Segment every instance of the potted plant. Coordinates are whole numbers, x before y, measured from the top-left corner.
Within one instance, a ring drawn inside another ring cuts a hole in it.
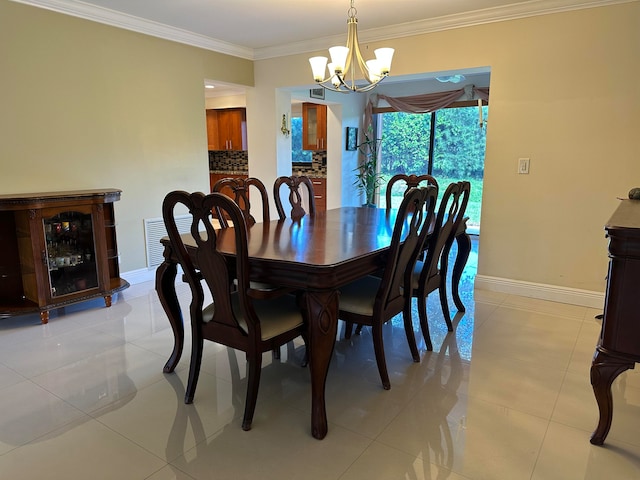
[[[371,206],[375,206],[376,193],[382,182],[382,177],[378,170],[378,164],[379,154],[382,138],[375,138],[372,126],[369,126],[367,130],[364,134],[364,140],[356,147],[363,157],[362,163],[355,169],[356,173],[356,180],[354,184],[365,197],[365,205]]]

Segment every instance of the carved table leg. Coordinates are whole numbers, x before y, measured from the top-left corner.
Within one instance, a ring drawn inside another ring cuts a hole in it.
[[[47,310],[43,310],[45,311],[40,311],[40,314],[41,324],[47,324],[49,320],[49,311]]]
[[[459,295],[459,283],[465,266],[471,251],[471,240],[465,229],[464,232],[456,236],[457,252],[452,274],[452,296],[457,309],[462,312],[465,312],[465,307],[462,302]]]
[[[306,292],[305,297],[305,303],[309,317],[309,362],[312,391],[312,413],[311,420],[313,437],[317,439],[323,439],[328,431],[325,398],[325,387],[327,374],[335,343],[337,331],[338,294],[335,290],[326,292]]]
[[[112,296],[110,295],[105,295],[104,298],[105,306],[108,308],[112,306]]]
[[[613,402],[611,390],[611,386],[616,377],[626,370],[634,368],[635,362],[610,355],[598,349],[596,349],[591,368],[590,378],[594,393],[599,409],[599,420],[598,425],[591,437],[590,442],[595,445],[602,445],[609,431],[612,422],[613,410]]]
[[[177,264],[170,260],[171,252],[170,248],[166,247],[164,252],[165,260],[156,270],[156,290],[161,304],[170,322],[174,335],[174,345],[172,353],[162,370],[166,373],[173,372],[181,357],[184,343],[184,328],[182,315],[175,288],[175,280],[177,273]]]

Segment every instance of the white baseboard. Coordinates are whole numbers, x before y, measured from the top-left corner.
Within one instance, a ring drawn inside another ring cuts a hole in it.
[[[145,268],[127,272],[121,273],[121,277],[132,285],[142,283],[149,281],[155,281],[155,275],[156,269],[154,268],[152,269]]]
[[[593,308],[602,309],[604,305],[604,292],[597,292],[572,288],[509,279],[482,275],[476,275],[474,284],[475,288],[485,290],[518,295],[528,297]]]

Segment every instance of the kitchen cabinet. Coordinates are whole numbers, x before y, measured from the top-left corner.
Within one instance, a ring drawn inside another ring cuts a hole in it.
[[[326,105],[310,103],[302,103],[302,136],[303,150],[326,150],[327,114],[327,109]]]
[[[208,145],[208,150],[219,150],[242,151],[247,150],[246,127],[246,109],[242,108],[231,108],[229,109],[207,109],[206,114]]]
[[[51,309],[103,296],[106,307],[111,306],[111,295],[128,287],[129,283],[120,278],[113,202],[119,200],[121,191],[116,189],[107,189],[8,195],[0,195],[0,319],[27,313],[39,312],[42,323],[47,323]]]
[[[314,197],[315,201],[316,211],[326,211],[326,197],[327,193],[326,184],[326,178],[322,178],[310,177],[314,190]]]

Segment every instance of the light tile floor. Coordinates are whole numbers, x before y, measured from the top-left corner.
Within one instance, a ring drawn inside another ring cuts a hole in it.
[[[104,308],[100,299],[53,312],[49,325],[40,325],[36,315],[0,320],[0,479],[141,479],[157,480],[180,479],[370,479],[490,479],[503,480],[640,479],[640,374],[627,371],[614,382],[614,422],[604,448],[590,445],[589,438],[599,416],[589,381],[589,367],[600,325],[594,318],[598,310],[472,289],[475,272],[475,250],[463,278],[463,298],[468,311],[455,315],[456,333],[447,334],[436,294],[429,299],[429,315],[435,351],[427,353],[421,343],[422,363],[412,363],[400,319],[386,326],[385,344],[392,388],[385,392],[380,384],[368,329],[348,341],[338,339],[327,383],[329,434],[320,442],[310,436],[310,390],[307,370],[299,366],[303,351],[299,342],[284,349],[279,362],[266,355],[253,429],[245,433],[240,427],[245,391],[244,357],[208,342],[194,405],[182,403],[188,368],[189,343],[176,373],[165,375],[161,370],[172,346],[172,334],[151,283],[135,285],[117,296],[111,308]],[[179,283],[180,300],[187,306],[188,290]]]

